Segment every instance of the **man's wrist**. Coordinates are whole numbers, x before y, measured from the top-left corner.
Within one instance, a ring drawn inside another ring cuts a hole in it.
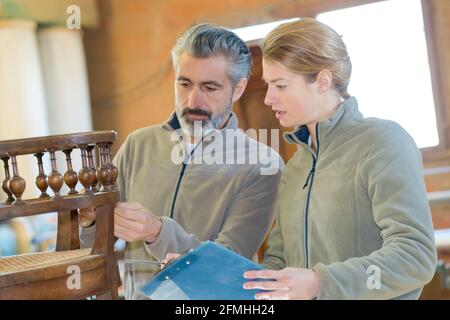
[[[144,241],[146,245],[150,245],[155,242],[158,238],[161,232],[162,228],[163,221],[161,217],[158,216],[156,221],[158,230],[158,232],[151,238],[144,239]]]

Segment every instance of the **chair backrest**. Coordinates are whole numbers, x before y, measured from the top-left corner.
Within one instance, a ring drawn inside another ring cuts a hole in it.
[[[91,207],[98,208],[92,254],[105,256],[109,288],[117,289],[117,265],[114,254],[114,240],[113,208],[120,198],[115,182],[118,175],[118,171],[111,161],[111,147],[118,137],[114,131],[96,131],[94,132],[61,135],[4,141],[0,141],[0,158],[4,163],[5,177],[1,186],[7,197],[6,202],[0,204],[0,222],[15,218],[53,212],[58,212],[58,227],[56,251],[80,250],[78,218],[78,209]],[[39,197],[28,199],[22,199],[25,188],[32,184],[19,175],[19,158],[24,155],[35,155],[37,162],[35,184],[40,193]],[[80,149],[82,168],[77,172],[73,169],[71,154],[74,149]],[[56,157],[57,152],[64,153],[66,161],[65,173],[58,172]],[[48,175],[44,172],[43,157],[47,152],[50,156],[51,170]],[[62,196],[61,189],[65,183],[69,189],[68,194]],[[79,181],[84,188],[83,192],[77,192],[76,187]],[[47,192],[48,186],[54,192],[52,197]]]

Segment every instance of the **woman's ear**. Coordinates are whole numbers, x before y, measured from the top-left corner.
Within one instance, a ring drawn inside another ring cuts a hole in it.
[[[320,71],[317,75],[316,79],[316,83],[319,93],[324,93],[328,91],[332,86],[333,76],[332,74],[329,70],[325,69]]]
[[[232,103],[234,103],[240,99],[247,85],[248,81],[248,79],[244,78],[240,80],[235,86],[232,98]]]

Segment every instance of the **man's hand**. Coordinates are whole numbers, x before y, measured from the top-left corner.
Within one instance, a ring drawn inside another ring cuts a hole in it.
[[[165,268],[167,265],[171,263],[177,259],[181,256],[181,254],[173,253],[168,253],[165,259],[161,265],[161,269]]]
[[[94,222],[96,218],[95,209],[91,207],[92,208],[89,208],[79,209],[79,224],[80,224],[84,227],[88,227],[92,225]]]
[[[248,271],[243,274],[246,279],[268,279],[268,281],[258,281],[246,282],[244,285],[244,289],[255,289],[270,290],[267,292],[256,293],[255,298],[259,300],[289,300],[312,299],[316,298],[319,294],[319,281],[318,276],[314,270],[298,268],[287,268],[277,271],[268,270]]]
[[[155,215],[149,210],[138,203],[123,202],[117,204],[114,210],[114,232],[115,236],[129,242],[145,240],[143,241],[153,242],[157,239],[162,227],[162,222],[161,218]]]

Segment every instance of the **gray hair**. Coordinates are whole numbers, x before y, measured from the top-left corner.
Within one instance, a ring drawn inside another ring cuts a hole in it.
[[[250,77],[252,61],[251,53],[245,42],[234,33],[226,29],[209,24],[199,24],[189,29],[181,38],[180,36],[172,50],[172,57],[174,68],[177,69],[180,56],[185,52],[194,57],[199,58],[206,58],[220,56],[224,56],[229,62],[228,74],[234,86],[242,79]]]

